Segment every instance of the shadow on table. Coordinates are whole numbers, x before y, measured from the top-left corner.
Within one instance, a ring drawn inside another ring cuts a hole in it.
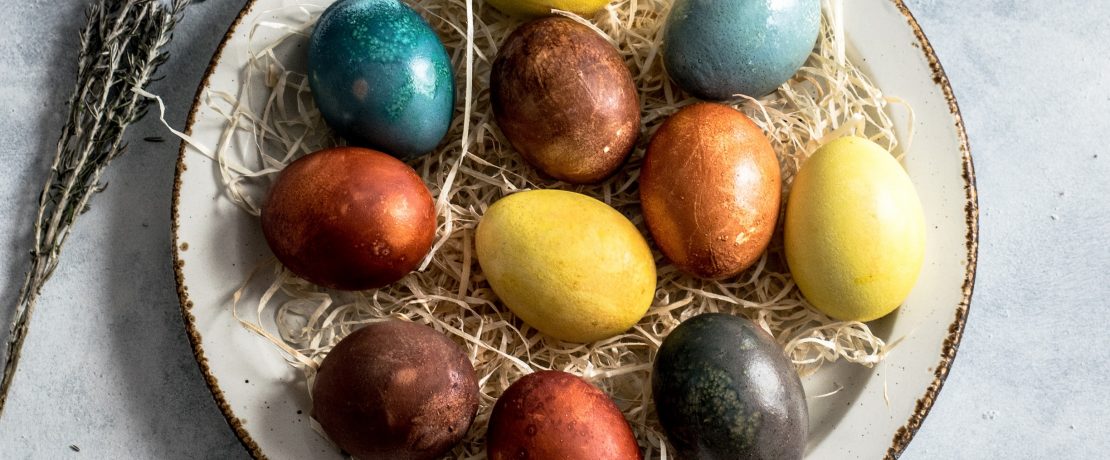
[[[195,360],[184,329],[172,268],[170,206],[179,143],[157,120],[157,107],[152,106],[149,116],[129,130],[130,151],[115,162],[110,175],[113,186],[127,189],[113,196],[112,207],[109,227],[104,230],[112,233],[112,260],[105,261],[108,277],[106,291],[120,310],[104,313],[113,315],[111,353],[116,359],[126,383],[121,400],[141,431],[133,434],[150,444],[147,453],[166,459],[244,458],[248,456],[215,404]],[[180,38],[171,44],[170,59],[160,72],[166,78],[150,87],[151,91],[162,96],[167,104],[168,120],[175,128],[183,128],[195,91],[227,24],[237,15],[243,1],[198,3],[190,6],[175,35]],[[145,141],[150,137],[164,137],[165,142]]]
[[[33,242],[33,224],[38,208],[38,199],[55,153],[58,140],[67,117],[69,108],[67,101],[71,96],[76,76],[75,72],[51,73],[45,83],[51,90],[37,91],[33,98],[49,109],[40,111],[41,115],[24,133],[33,140],[27,143],[32,146],[31,152],[16,152],[17,155],[25,155],[29,160],[19,162],[24,168],[12,176],[17,178],[17,185],[10,201],[13,205],[9,218],[15,220],[14,232],[8,235],[9,253],[15,256],[6,262],[11,275],[0,281],[0,299],[6,299],[0,306],[0,343],[6,344],[9,337],[8,326],[14,317],[15,301],[19,296],[26,274],[30,267],[30,252]],[[74,39],[49,41],[44,43],[26,43],[17,38],[10,45],[24,52],[33,47],[44,47],[36,52],[52,58],[40,62],[61,62],[72,63],[64,68],[76,70],[76,37],[82,23],[75,21],[61,22],[62,29],[58,33]],[[80,15],[83,7],[79,2],[60,2],[55,8],[66,10],[58,16]],[[0,360],[7,360],[6,346],[0,346]],[[12,121],[12,125],[19,126],[19,121]],[[24,82],[14,82],[17,87]]]

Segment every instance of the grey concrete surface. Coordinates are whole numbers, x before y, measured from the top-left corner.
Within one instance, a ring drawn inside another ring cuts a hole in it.
[[[982,216],[978,280],[965,338],[950,376],[934,408],[903,459],[1058,458],[1098,458],[1110,451],[1110,405],[1106,393],[1110,282],[1110,153],[1104,144],[1110,123],[1110,28],[1104,26],[1110,10],[1106,3],[1075,0],[1021,2],[1013,0],[906,0],[932,42],[951,79],[968,128],[977,169]],[[24,353],[24,361],[0,425],[0,459],[103,458],[237,459],[248,457],[218,411],[202,381],[183,332],[170,266],[169,207],[176,143],[143,143],[144,136],[167,135],[150,117],[131,131],[132,151],[113,165],[106,179],[110,185],[76,227],[59,268],[43,294]],[[0,292],[0,319],[5,325],[25,269],[31,214],[72,84],[76,36],[87,0],[4,0],[0,2]],[[153,89],[167,98],[170,123],[181,127],[207,61],[243,0],[210,0],[194,5],[178,31],[164,79]]]

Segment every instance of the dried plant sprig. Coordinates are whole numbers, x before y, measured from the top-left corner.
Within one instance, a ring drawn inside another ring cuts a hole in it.
[[[189,0],[103,0],[94,2],[86,12],[87,20],[80,34],[80,50],[78,55],[76,86],[68,104],[69,110],[39,201],[34,226],[34,238],[29,269],[18,298],[7,344],[7,351],[0,388],[0,415],[5,405],[9,389],[15,375],[31,317],[42,288],[57,266],[62,248],[78,216],[88,210],[91,197],[105,188],[100,181],[102,173],[112,160],[128,150],[122,138],[127,127],[145,115],[149,102],[133,90],[154,82],[156,69],[168,59],[164,49],[172,38],[172,32]]]

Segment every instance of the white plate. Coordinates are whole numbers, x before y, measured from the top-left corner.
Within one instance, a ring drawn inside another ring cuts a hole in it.
[[[900,0],[858,0],[845,3],[845,28],[853,54],[884,92],[906,99],[916,111],[914,145],[905,165],[918,191],[929,223],[926,262],[920,281],[902,309],[872,327],[885,338],[907,337],[883,363],[872,370],[854,365],[829,366],[804,382],[810,395],[841,385],[845,389],[828,398],[810,398],[811,432],[807,458],[864,458],[895,457],[904,449],[927,414],[944,381],[960,341],[974,279],[977,244],[977,206],[971,158],[959,112],[946,78],[923,33]],[[339,452],[309,428],[308,402],[303,379],[287,365],[273,347],[245,330],[230,316],[230,296],[252,267],[271,256],[255,220],[225,199],[214,163],[183,145],[179,159],[173,205],[176,276],[185,321],[195,354],[216,401],[245,446],[256,457],[291,458],[339,458]],[[275,8],[295,4],[289,0],[250,0],[231,28],[211,63],[188,122],[188,131],[203,145],[216,145],[224,126],[223,120],[201,102],[205,89],[237,93],[241,68],[246,58],[247,27]]]

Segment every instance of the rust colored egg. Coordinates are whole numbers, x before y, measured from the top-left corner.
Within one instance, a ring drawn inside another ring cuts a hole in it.
[[[404,163],[384,153],[362,148],[340,147],[315,152],[293,162],[283,170],[270,192],[261,214],[262,229],[270,248],[281,262],[295,274],[322,286],[347,290],[360,290],[380,287],[398,280],[417,267],[430,248],[435,235],[436,221],[434,206],[429,191],[415,171]]]
[[[572,374],[556,371],[541,371],[523,377],[508,388],[497,401],[492,413],[487,434],[487,453],[490,460],[539,459],[637,460],[643,457],[629,424],[615,404],[604,392]]]
[[[720,104],[700,103],[682,109],[664,122],[650,142],[641,171],[640,194],[645,220],[658,247],[679,269],[702,278],[719,279],[737,275],[758,260],[770,242],[778,218],[781,196],[781,174],[777,157],[768,139],[759,127],[737,110]]]
[[[588,27],[563,17],[549,17],[528,22],[513,32],[500,49],[491,74],[491,97],[496,121],[509,141],[528,163],[550,177],[575,184],[596,183],[612,175],[624,163],[634,146],[640,131],[640,110],[636,86],[628,69],[616,49],[602,37]]]
[[[337,344],[321,364],[312,389],[313,415],[331,440],[345,451],[358,458],[367,459],[382,458],[416,460],[440,459],[465,436],[478,408],[478,386],[475,371],[462,348],[445,336],[426,326],[405,321],[387,321],[368,325],[350,334]]]

